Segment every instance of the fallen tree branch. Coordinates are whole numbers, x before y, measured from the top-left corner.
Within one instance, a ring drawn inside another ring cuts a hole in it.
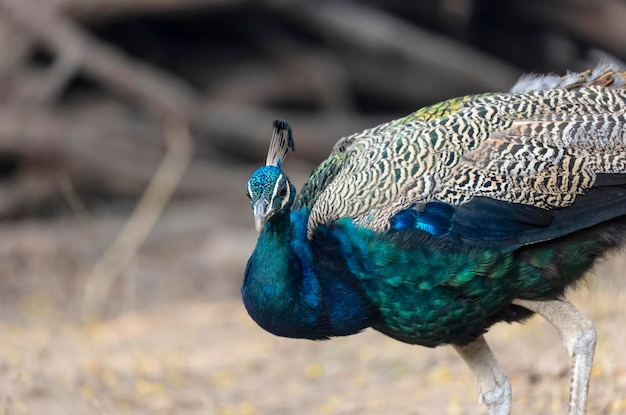
[[[123,54],[117,50],[91,36],[69,19],[58,12],[49,2],[29,0],[0,0],[0,11],[15,21],[20,28],[50,48],[64,60],[68,62],[73,62],[87,73],[115,90],[123,92],[140,100],[149,107],[165,113],[186,114],[195,102],[195,94],[185,83],[173,76]]]

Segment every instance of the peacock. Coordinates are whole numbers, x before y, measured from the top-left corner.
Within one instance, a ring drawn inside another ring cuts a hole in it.
[[[298,194],[281,167],[287,153],[294,150],[293,132],[287,121],[275,120],[265,165],[252,173],[246,187],[259,237],[246,267],[241,292],[246,311],[259,326],[278,336],[318,340],[354,334],[369,327],[402,342],[430,347],[450,344],[462,357],[476,378],[480,399],[492,415],[510,414],[511,388],[507,376],[484,339],[484,333],[496,322],[520,322],[537,313],[556,328],[571,358],[569,415],[584,415],[597,334],[592,323],[565,298],[566,289],[578,286],[595,262],[623,246],[626,239],[626,70],[613,62],[603,62],[591,70],[563,75],[524,75],[507,93],[487,93],[457,97],[419,110],[407,116],[340,139],[329,156],[312,173]]]

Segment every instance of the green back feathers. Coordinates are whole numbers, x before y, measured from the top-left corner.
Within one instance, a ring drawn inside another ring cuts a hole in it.
[[[446,100],[439,103],[422,108],[411,114],[396,121],[398,124],[407,124],[416,121],[429,121],[441,118],[452,114],[456,112],[465,104],[477,98],[496,94],[488,93],[487,94],[471,95]]]

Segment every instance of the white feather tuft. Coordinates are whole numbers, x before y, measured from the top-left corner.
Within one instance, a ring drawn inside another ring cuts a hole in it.
[[[280,167],[289,150],[295,151],[295,149],[291,126],[285,120],[275,120],[273,124],[274,126],[273,132],[269,147],[266,161],[266,165],[272,165]]]
[[[602,59],[593,70],[579,73],[571,72],[563,76],[552,74],[545,75],[533,74],[524,74],[511,89],[510,92],[515,93],[524,93],[555,88],[568,88],[583,83],[590,83],[604,74],[608,72],[619,72],[625,70],[617,63],[608,59]],[[624,87],[625,81],[621,76],[615,76],[610,87],[615,89]]]

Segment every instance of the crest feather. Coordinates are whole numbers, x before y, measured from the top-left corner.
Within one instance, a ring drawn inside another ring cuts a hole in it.
[[[289,150],[295,151],[295,147],[291,127],[285,120],[274,120],[273,125],[273,132],[269,147],[266,161],[266,165],[272,165],[280,167]]]

